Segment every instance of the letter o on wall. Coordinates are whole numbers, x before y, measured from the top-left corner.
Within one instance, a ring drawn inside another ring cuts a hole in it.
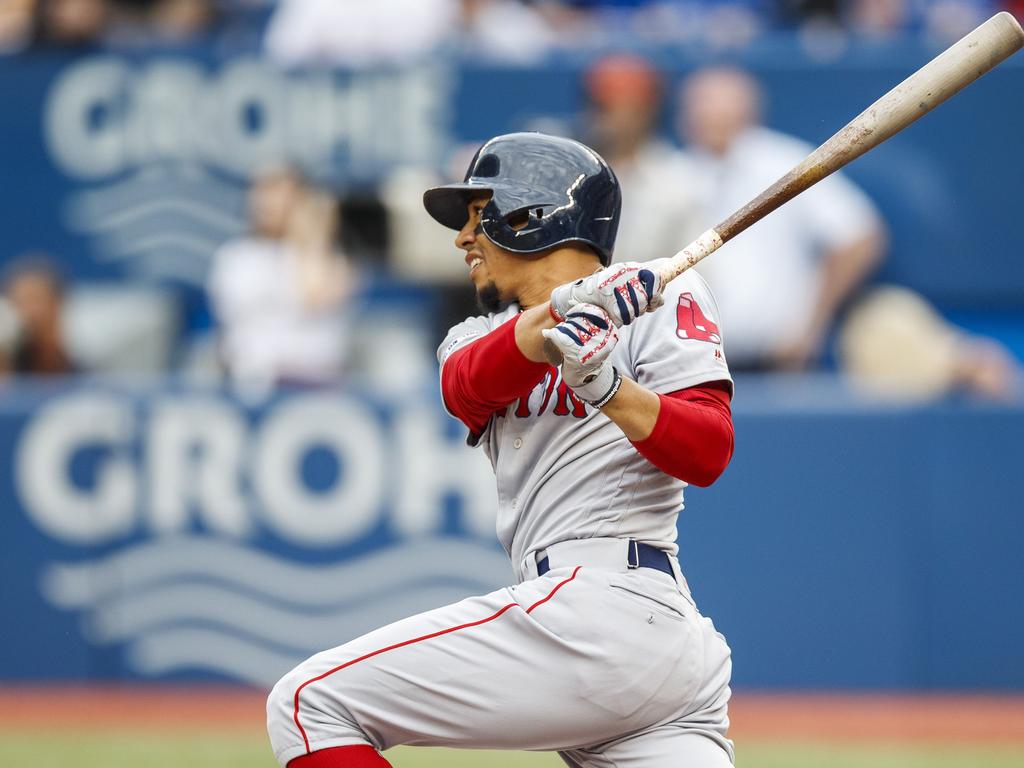
[[[329,546],[358,537],[376,523],[382,500],[384,449],[380,422],[368,408],[341,396],[303,395],[282,403],[271,410],[259,433],[252,464],[252,479],[267,525],[289,541],[308,546]],[[332,488],[315,492],[304,483],[302,475],[302,460],[311,448],[326,446],[336,457],[343,470]]]

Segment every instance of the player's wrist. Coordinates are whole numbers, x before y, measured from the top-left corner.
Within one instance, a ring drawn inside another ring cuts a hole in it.
[[[560,312],[556,306],[556,301],[553,299],[548,302],[548,312],[550,317],[554,322],[556,324],[563,322],[565,320],[565,316]]]
[[[529,361],[537,363],[547,363],[543,350],[544,330],[554,327],[554,322],[547,305],[537,305],[522,312],[515,321],[515,339],[520,351]]]
[[[577,396],[593,407],[601,408],[611,401],[621,386],[622,376],[614,366],[606,364],[598,372],[593,379],[583,384],[572,387]]]

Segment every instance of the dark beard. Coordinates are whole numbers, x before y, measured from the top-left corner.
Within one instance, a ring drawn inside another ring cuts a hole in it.
[[[509,304],[501,300],[498,289],[495,283],[491,281],[478,290],[476,298],[478,307],[483,314],[499,313]]]

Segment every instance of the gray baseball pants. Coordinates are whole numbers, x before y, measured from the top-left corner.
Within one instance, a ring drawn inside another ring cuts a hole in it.
[[[519,567],[522,583],[404,619],[308,659],[280,680],[268,698],[268,730],[275,754],[282,767],[298,756],[329,747],[361,744],[384,750],[400,744],[467,748],[558,751],[569,766],[584,768],[723,768],[732,764],[732,743],[726,738],[731,661],[727,642],[697,610],[675,562],[676,578],[649,568],[628,569],[625,539],[592,539],[557,544],[540,554],[547,556],[552,570],[537,578],[535,556]]]

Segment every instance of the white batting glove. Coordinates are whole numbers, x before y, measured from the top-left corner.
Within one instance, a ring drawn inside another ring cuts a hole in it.
[[[618,390],[621,383],[621,374],[607,361],[618,340],[618,335],[611,317],[603,308],[590,304],[579,304],[568,311],[565,319],[553,328],[542,331],[543,335],[557,346],[563,357],[561,368],[563,379],[581,399],[598,408],[606,404]]]
[[[644,312],[653,311],[664,304],[662,293],[664,286],[656,272],[639,262],[625,262],[602,269],[587,277],[555,288],[550,297],[551,312],[556,320],[563,321],[571,309],[580,304],[594,304],[604,309],[617,327],[628,325]]]

